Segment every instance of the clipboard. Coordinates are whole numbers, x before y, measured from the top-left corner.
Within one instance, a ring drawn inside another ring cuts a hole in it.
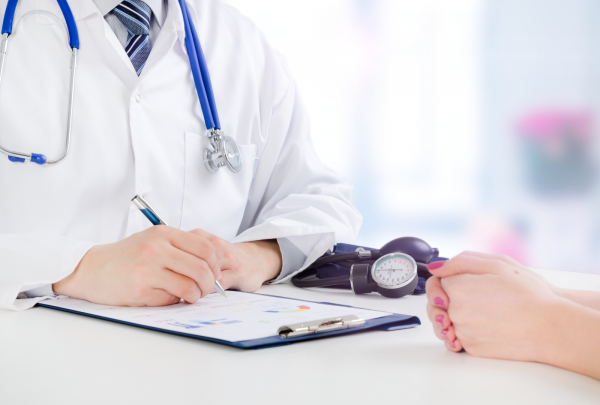
[[[363,320],[355,316],[337,317],[302,323],[280,326],[277,335],[257,339],[238,341],[230,341],[178,331],[149,326],[134,322],[130,322],[71,309],[63,308],[41,301],[37,306],[109,321],[142,328],[225,345],[242,349],[261,349],[288,345],[307,340],[320,339],[342,335],[359,333],[371,331],[391,331],[416,327],[422,324],[417,316],[394,314],[373,319]],[[302,300],[302,301],[325,305],[328,305],[365,310],[361,308],[327,302],[323,302]],[[263,296],[300,301],[293,298],[270,295],[266,294],[246,293],[258,296]]]

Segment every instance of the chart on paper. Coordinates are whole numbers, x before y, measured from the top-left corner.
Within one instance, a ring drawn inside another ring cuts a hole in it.
[[[140,307],[110,306],[95,304],[85,301],[67,297],[44,302],[44,304],[97,316],[140,325],[234,342],[263,338],[277,335],[279,327],[286,325],[319,320],[349,315],[354,315],[366,320],[387,316],[389,313],[362,309],[322,304],[269,296],[231,291],[227,291],[227,297],[223,297],[218,294],[212,294],[192,304],[183,303],[162,307]]]

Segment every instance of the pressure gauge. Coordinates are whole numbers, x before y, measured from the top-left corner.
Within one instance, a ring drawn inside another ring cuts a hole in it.
[[[417,266],[415,260],[410,256],[403,253],[392,253],[383,256],[376,261],[371,267],[371,271],[373,279],[380,287],[391,289],[398,288],[407,284],[416,277],[417,271]]]
[[[397,298],[411,294],[418,284],[417,268],[417,264],[413,257],[407,254],[398,252],[394,252],[383,256],[378,259],[372,264],[354,264],[351,268],[350,280],[353,291],[357,294],[362,294],[372,292],[377,292],[383,296],[391,298]]]

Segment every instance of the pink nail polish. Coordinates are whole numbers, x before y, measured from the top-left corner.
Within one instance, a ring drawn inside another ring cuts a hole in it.
[[[445,261],[435,261],[437,262],[430,263],[426,266],[428,270],[435,270],[441,267],[445,264]]]
[[[444,316],[442,315],[437,315],[435,319],[437,324],[440,326],[443,326],[443,322]]]
[[[444,338],[442,339],[448,340],[447,336],[448,330],[449,329],[445,329],[441,331],[441,336]]]
[[[444,309],[445,311],[446,308],[444,304],[444,302],[440,297],[436,297],[434,300],[434,304],[442,309]]]
[[[451,342],[449,342],[449,344],[452,348],[456,348],[455,342],[453,341]]]

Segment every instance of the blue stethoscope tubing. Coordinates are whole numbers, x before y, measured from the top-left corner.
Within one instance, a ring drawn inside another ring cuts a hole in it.
[[[185,0],[178,0],[182,11],[185,33],[185,42],[195,86],[201,106],[207,130],[220,130],[221,128],[211,81],[208,69],[202,48]],[[67,0],[57,0],[64,17],[69,35],[69,44],[73,51],[74,58],[71,65],[72,71],[72,80],[70,96],[69,117],[66,146],[64,155],[56,161],[48,161],[44,155],[34,153],[30,154],[11,151],[0,147],[0,151],[8,155],[9,160],[16,162],[24,162],[28,160],[41,165],[56,163],[65,158],[69,150],[70,140],[71,115],[74,87],[74,73],[76,65],[77,51],[80,47],[77,26]],[[2,71],[8,38],[12,34],[14,14],[19,0],[9,0],[5,12],[2,28],[3,42],[0,69],[0,80],[2,75]]]
[[[206,128],[209,130],[214,129],[220,130],[221,126],[218,114],[211,81],[202,48],[195,28],[187,7],[185,0],[178,0],[182,11],[185,30],[185,42],[191,67],[192,73],[205,121]]]
[[[63,14],[69,34],[70,46],[72,48],[79,49],[79,39],[78,32],[75,20],[71,10],[66,0],[56,0]],[[7,6],[4,17],[1,34],[7,34],[10,36],[12,33],[14,15],[19,0],[9,0]]]
[[[66,0],[56,0],[63,14],[67,28],[72,55],[70,67],[71,71],[70,86],[68,100],[67,128],[65,138],[65,144],[62,156],[54,160],[48,160],[45,155],[36,153],[26,153],[9,150],[0,146],[0,152],[8,155],[8,159],[13,162],[22,163],[29,161],[42,165],[48,164],[49,165],[55,164],[63,160],[69,152],[71,139],[73,109],[75,86],[75,75],[77,64],[77,56],[79,48],[79,37],[76,23],[70,8]],[[9,38],[13,30],[13,22],[18,0],[8,0],[1,31],[2,37],[0,48],[0,81],[1,79],[5,61]]]

